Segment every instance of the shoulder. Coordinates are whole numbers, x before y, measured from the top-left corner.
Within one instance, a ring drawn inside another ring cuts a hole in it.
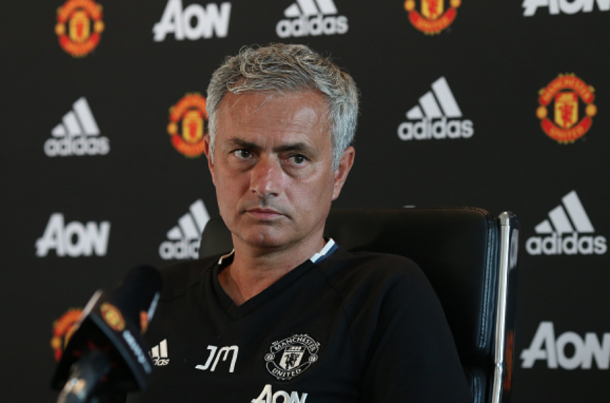
[[[419,288],[423,286],[428,287],[429,283],[418,265],[410,259],[399,255],[365,252],[348,252],[340,247],[335,253],[319,264],[319,270],[326,276],[328,281],[339,289],[352,288],[359,285],[368,288],[384,289],[397,288]]]
[[[200,283],[207,273],[211,271],[217,263],[221,255],[212,256],[197,260],[183,262],[159,269],[163,280],[161,300],[168,301],[179,297],[187,293],[189,289]]]

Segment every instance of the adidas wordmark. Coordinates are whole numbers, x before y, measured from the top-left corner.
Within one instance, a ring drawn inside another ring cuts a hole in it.
[[[163,242],[159,247],[159,253],[161,258],[165,260],[176,259],[198,259],[199,245],[202,232],[209,219],[209,215],[203,202],[200,198],[190,206],[189,212],[183,215],[178,221],[178,225],[173,227],[167,234],[168,240]]]
[[[400,139],[404,141],[414,140],[471,138],[474,133],[473,122],[467,119],[461,119],[462,113],[450,89],[445,77],[440,77],[431,85],[432,89],[419,98],[419,104],[410,109],[406,114],[408,121],[400,124],[397,131]]]
[[[85,97],[80,97],[73,105],[73,109],[64,115],[62,122],[53,128],[51,132],[52,137],[47,140],[44,145],[44,151],[47,156],[52,157],[58,156],[62,157],[76,155],[76,156],[93,155],[104,155],[108,153],[110,149],[108,137],[99,136],[100,132],[99,128]]]
[[[333,0],[298,0],[287,8],[284,12],[285,19],[280,20],[276,26],[276,33],[280,38],[344,34],[349,30],[347,16],[339,15]]]
[[[531,236],[526,243],[526,250],[531,255],[538,255],[543,254],[548,255],[605,254],[607,250],[606,238],[600,235],[596,236],[592,235],[595,231],[591,222],[575,190],[562,197],[562,203],[549,212],[549,218],[544,220],[535,227],[535,232],[544,236]]]

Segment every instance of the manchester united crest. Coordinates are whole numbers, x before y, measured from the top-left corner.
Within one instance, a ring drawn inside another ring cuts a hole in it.
[[[320,344],[307,334],[296,334],[281,340],[273,342],[270,348],[270,352],[265,355],[266,367],[269,373],[279,380],[289,380],[301,374],[317,361]]]
[[[126,324],[124,319],[121,313],[118,308],[108,302],[104,302],[100,308],[101,315],[106,323],[115,331],[122,332],[125,328]]]
[[[594,88],[573,74],[560,74],[557,78],[550,82],[547,87],[543,88],[539,91],[539,106],[536,112],[537,116],[541,121],[541,126],[546,135],[562,144],[572,143],[586,134],[592,125],[592,118],[597,114],[597,108],[593,102],[595,97]],[[584,115],[581,120],[581,110],[584,110]]]
[[[58,36],[60,46],[68,53],[75,57],[82,57],[87,55],[99,44],[101,37],[101,33],[104,29],[104,23],[102,20],[102,7],[91,0],[68,0],[64,5],[57,10],[57,22],[55,27],[55,31]]]
[[[206,99],[197,92],[192,94],[187,94],[174,106],[170,110],[170,122],[168,125],[167,130],[171,137],[172,144],[177,151],[188,157],[198,157],[204,152],[204,146],[205,124],[208,118],[206,108]]]
[[[82,309],[70,309],[57,320],[53,322],[53,336],[50,343],[54,353],[55,358],[58,362],[60,360],[63,352],[73,334],[78,327],[78,322],[82,313]]]
[[[405,0],[404,7],[408,13],[408,17],[412,25],[417,29],[429,35],[438,34],[452,24],[456,17],[457,13],[457,9],[461,4],[461,0],[451,0],[448,2],[450,7],[445,8],[445,0],[417,0],[420,4],[419,11],[415,0]]]

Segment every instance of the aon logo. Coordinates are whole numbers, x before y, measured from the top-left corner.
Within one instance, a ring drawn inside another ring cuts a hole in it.
[[[181,0],[169,0],[160,21],[153,28],[155,42],[161,42],[165,40],[167,34],[173,33],[176,40],[197,40],[203,38],[211,38],[214,32],[218,38],[223,38],[227,36],[231,9],[231,3],[226,2],[219,5],[212,3],[208,4],[205,8],[198,4],[192,4],[183,9]]]
[[[584,339],[574,332],[569,331],[561,334],[556,339],[552,322],[541,322],[529,348],[524,350],[520,356],[523,368],[532,368],[537,360],[546,361],[548,368],[553,369],[562,368],[567,370],[582,369],[591,369],[594,362],[599,369],[608,370],[610,362],[610,333],[604,333],[601,342],[595,333],[586,333]]]
[[[41,257],[46,257],[50,249],[54,249],[58,257],[62,257],[67,255],[71,257],[86,256],[90,256],[94,253],[98,256],[105,256],[106,254],[110,228],[110,223],[106,221],[99,224],[92,222],[87,222],[84,226],[82,223],[74,221],[64,225],[64,216],[60,213],[55,213],[51,215],[43,236],[36,241],[36,256]]]
[[[556,15],[561,13],[570,14],[574,14],[579,12],[588,13],[593,12],[595,2],[600,11],[610,11],[610,0],[523,0],[524,15],[526,17],[534,15],[539,7],[548,7],[550,15]]]
[[[290,395],[287,391],[280,390],[273,393],[271,384],[267,384],[261,393],[256,399],[252,399],[251,403],[306,403],[307,395],[309,394],[305,393],[291,392]]]

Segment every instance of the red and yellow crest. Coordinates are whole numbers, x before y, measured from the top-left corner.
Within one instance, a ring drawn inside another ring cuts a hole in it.
[[[408,17],[413,26],[417,29],[429,35],[438,34],[452,24],[456,17],[457,13],[457,9],[461,4],[461,0],[449,0],[450,7],[446,9],[444,0],[420,0],[420,11],[417,10],[417,5],[415,0],[405,0],[404,7],[408,13]]]
[[[92,0],[68,0],[64,5],[57,10],[57,23],[55,27],[55,31],[59,38],[60,46],[68,53],[75,57],[83,57],[90,53],[99,43],[104,26],[102,19],[102,7]]]
[[[70,309],[57,320],[53,322],[53,336],[50,343],[54,353],[55,359],[59,361],[65,348],[74,332],[78,327],[78,322],[82,313],[82,309]]]
[[[104,302],[100,308],[101,315],[105,322],[114,330],[120,332],[125,329],[125,321],[121,313],[118,308],[108,302]]]
[[[167,130],[171,137],[171,141],[175,149],[184,155],[191,158],[200,156],[204,150],[204,136],[206,132],[206,123],[208,119],[206,108],[206,99],[198,93],[186,94],[176,105],[170,108],[169,122]]]
[[[571,143],[585,135],[592,125],[592,117],[596,115],[597,107],[592,103],[595,97],[594,88],[573,74],[561,74],[539,92],[539,106],[536,112],[537,117],[541,120],[541,126],[544,132],[551,138],[563,144]],[[581,102],[584,107],[584,118],[580,118]],[[551,103],[555,104],[550,108],[553,114],[553,121],[549,117],[549,108]]]

